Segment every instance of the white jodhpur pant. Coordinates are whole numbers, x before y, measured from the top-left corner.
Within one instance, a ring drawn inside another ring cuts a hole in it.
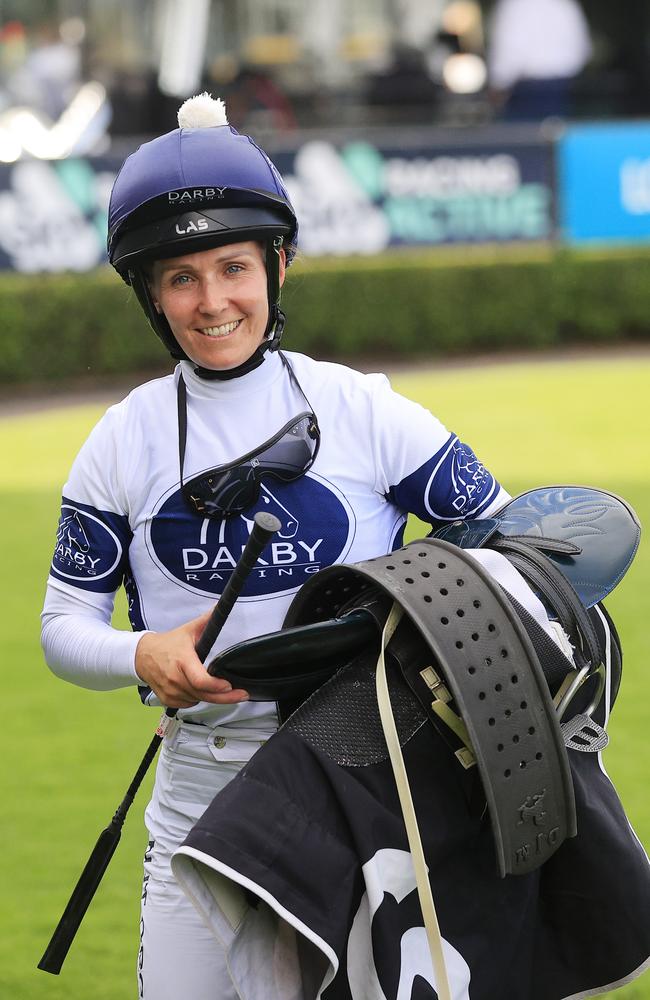
[[[150,843],[145,854],[137,977],[140,1000],[236,1000],[237,996],[228,973],[221,945],[173,877],[169,859],[215,796],[236,774],[271,734],[241,723],[232,728],[211,728],[182,722],[176,732],[163,740],[152,797],[145,814]]]

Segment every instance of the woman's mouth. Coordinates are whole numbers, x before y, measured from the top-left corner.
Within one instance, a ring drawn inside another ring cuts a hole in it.
[[[237,329],[242,320],[238,318],[238,320],[224,324],[220,326],[216,326],[200,328],[200,332],[204,335],[211,338],[216,338],[225,337]]]

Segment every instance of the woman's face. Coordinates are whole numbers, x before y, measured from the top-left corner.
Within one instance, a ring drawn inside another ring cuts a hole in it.
[[[184,255],[180,257],[156,261],[153,265],[150,288],[155,308],[164,314],[177,341],[185,352],[197,365],[215,370],[235,368],[248,360],[262,342],[268,319],[267,280],[263,248],[258,243],[249,241]],[[280,284],[284,282],[285,266],[284,251],[281,251]]]

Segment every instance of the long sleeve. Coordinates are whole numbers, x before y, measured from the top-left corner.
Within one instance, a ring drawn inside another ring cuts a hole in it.
[[[73,593],[71,588],[64,592],[49,582],[42,614],[41,641],[47,664],[58,677],[83,687],[96,690],[109,690],[143,683],[136,674],[134,663],[136,646],[142,634],[115,629],[110,623],[114,594],[93,595],[92,603],[84,599],[83,592]]]
[[[134,668],[135,650],[141,634],[114,629],[111,624],[115,594],[129,572],[128,552],[132,536],[124,487],[127,476],[118,443],[126,437],[122,407],[112,407],[93,430],[76,458],[65,486],[43,611],[41,639],[46,661],[53,672],[65,680],[94,690],[106,690],[140,683]]]

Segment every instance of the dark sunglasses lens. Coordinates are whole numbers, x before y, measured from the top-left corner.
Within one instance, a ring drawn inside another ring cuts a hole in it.
[[[286,431],[283,437],[249,461],[259,470],[258,475],[269,474],[284,482],[290,482],[302,476],[311,466],[318,447],[318,437],[313,417],[306,416]]]
[[[183,489],[183,494],[186,501],[204,516],[223,517],[241,513],[255,502],[259,493],[259,482],[254,470],[249,467],[242,466],[220,473],[209,473],[186,484]]]
[[[183,488],[183,496],[187,503],[203,516],[226,517],[238,515],[254,504],[259,495],[261,480],[266,475],[286,483],[294,481],[306,473],[315,459],[319,445],[319,432],[314,416],[306,414],[289,427],[280,437],[254,455],[231,467],[212,470],[186,483]]]

